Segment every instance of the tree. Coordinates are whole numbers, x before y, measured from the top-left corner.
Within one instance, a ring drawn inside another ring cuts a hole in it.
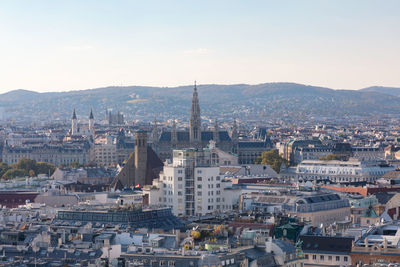
[[[22,177],[26,176],[26,174],[25,170],[19,169],[8,169],[10,170],[6,171],[2,177],[4,179],[12,179],[18,177]]]
[[[70,166],[72,168],[79,168],[83,166],[79,163],[80,162],[75,161],[71,163]]]
[[[340,160],[340,158],[336,155],[332,154],[328,154],[328,155],[320,157],[319,160],[325,160],[323,161],[328,160]]]
[[[20,169],[25,171],[26,175],[28,175],[30,169],[31,170],[35,170],[36,168],[36,161],[26,158],[20,158],[15,166],[15,169]]]
[[[55,166],[51,164],[44,162],[37,162],[36,165],[36,169],[34,169],[36,174],[45,174],[52,175],[55,170]]]
[[[287,167],[288,165],[288,163],[286,159],[282,158],[279,154],[277,150],[269,150],[271,151],[263,152],[261,156],[256,159],[255,163],[258,164],[264,164],[268,165],[274,170],[278,173],[279,173],[283,162]]]
[[[4,174],[6,172],[10,169],[12,168],[8,165],[2,162],[0,164],[0,176],[1,178]]]

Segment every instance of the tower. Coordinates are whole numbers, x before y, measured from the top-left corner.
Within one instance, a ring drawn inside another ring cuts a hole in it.
[[[89,127],[89,131],[92,136],[94,136],[94,121],[93,110],[91,109],[89,117],[89,121],[88,125]]]
[[[201,124],[200,109],[197,90],[196,84],[195,82],[192,101],[192,102],[189,125],[190,131],[189,133],[190,143],[192,146],[197,148],[200,147],[201,143]]]
[[[152,133],[152,147],[154,151],[157,151],[157,146],[159,139],[157,124],[157,122],[155,118],[154,121]]]
[[[137,131],[135,134],[135,149],[134,154],[135,160],[134,158],[135,174],[135,184],[131,184],[134,185],[139,184],[140,186],[144,185],[146,180],[147,158],[147,133],[144,131]]]
[[[215,120],[214,127],[213,135],[213,139],[215,142],[216,145],[219,141],[219,129],[217,120]]]
[[[231,152],[236,153],[238,152],[238,132],[236,120],[234,120],[231,134],[231,138],[233,143],[233,151]]]
[[[175,148],[178,140],[177,135],[177,133],[176,122],[174,118],[172,128],[171,139],[172,143],[172,147]]]
[[[231,138],[233,142],[237,142],[238,138],[238,132],[236,120],[234,120],[231,134]]]
[[[78,126],[76,113],[74,108],[71,122],[71,134],[73,135],[77,135],[78,131]]]

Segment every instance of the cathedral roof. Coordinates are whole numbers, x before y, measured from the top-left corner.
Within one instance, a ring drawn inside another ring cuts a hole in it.
[[[163,163],[151,147],[147,146],[147,162],[146,171],[145,184],[151,185],[153,180],[158,177],[159,173],[162,169]],[[137,184],[135,180],[135,160],[134,153],[132,153],[125,165],[120,172],[116,177],[112,184],[114,185],[117,184],[117,180],[120,180],[121,184],[125,186],[129,181],[133,186]]]
[[[190,140],[189,135],[189,131],[177,131],[177,136],[178,142],[189,142]],[[201,133],[201,141],[207,142],[211,140],[213,140],[213,131],[204,131],[202,132]],[[161,134],[159,141],[162,142],[170,142],[171,140],[172,132],[170,131],[163,131]],[[219,131],[219,139],[220,141],[231,142],[231,139],[227,131]]]
[[[239,148],[263,148],[270,147],[270,143],[265,141],[239,141],[238,144]]]

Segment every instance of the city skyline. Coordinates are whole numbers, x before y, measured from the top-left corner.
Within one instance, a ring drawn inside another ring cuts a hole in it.
[[[0,10],[0,33],[4,42],[0,42],[1,71],[0,93],[18,89],[38,91],[66,91],[111,86],[147,85],[152,86],[176,86],[193,84],[194,79],[203,84],[231,84],[242,83],[255,84],[271,82],[292,82],[338,89],[358,89],[375,85],[400,87],[399,69],[400,55],[397,50],[400,44],[399,24],[400,20],[396,13],[400,6],[398,1],[372,1],[281,1],[277,3],[266,1],[257,1],[250,4],[243,1],[227,1],[195,3],[154,1],[146,2],[117,1],[112,3],[104,1],[88,1],[83,3],[78,1],[39,1],[33,5],[26,1],[4,1]]]

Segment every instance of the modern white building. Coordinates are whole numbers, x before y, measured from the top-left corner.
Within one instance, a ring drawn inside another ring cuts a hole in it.
[[[334,183],[360,183],[364,182],[368,183],[372,183],[383,176],[386,172],[393,171],[395,168],[381,162],[366,162],[351,158],[349,161],[345,161],[331,160],[327,161],[321,160],[304,160],[296,167],[296,176],[299,182],[304,181],[313,181],[317,183],[325,183],[329,182]]]
[[[232,210],[238,202],[240,189],[233,189],[230,181],[226,181],[220,174],[220,169],[216,161],[212,159],[212,153],[210,149],[188,149],[184,150],[173,150],[173,162],[165,164],[159,179],[153,181],[153,185],[143,189],[145,195],[148,195],[150,206],[164,206],[171,207],[174,214],[180,216],[196,216],[222,212]]]

